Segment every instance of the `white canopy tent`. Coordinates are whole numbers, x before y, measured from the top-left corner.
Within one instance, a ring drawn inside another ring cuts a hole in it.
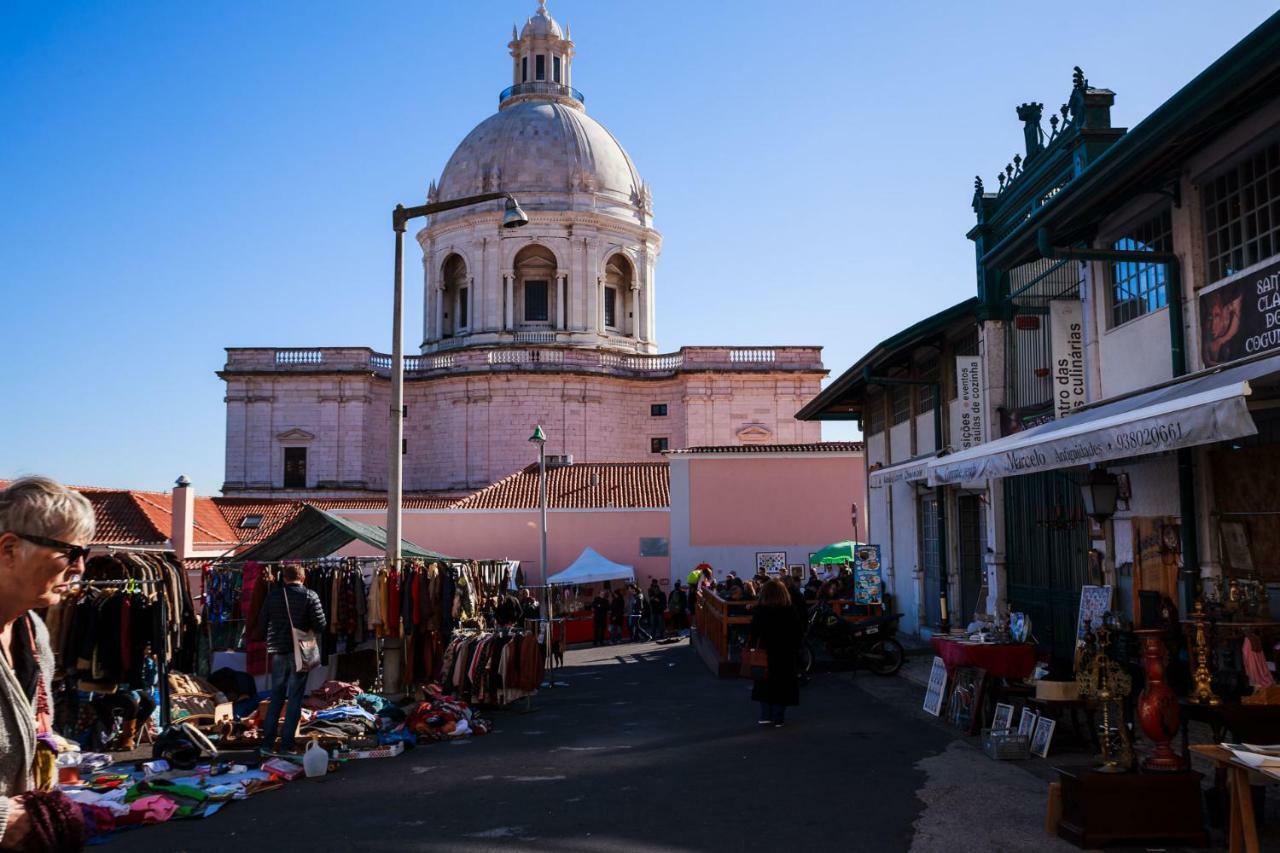
[[[635,574],[632,566],[615,563],[588,546],[577,559],[567,568],[547,578],[548,585],[569,585],[597,583],[608,580],[625,580],[629,582],[635,582]]]

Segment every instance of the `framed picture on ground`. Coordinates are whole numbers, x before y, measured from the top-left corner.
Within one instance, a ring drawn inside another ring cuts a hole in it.
[[[1030,738],[1034,732],[1038,714],[1025,706],[1022,709],[1018,727],[1017,734]]]
[[[786,571],[786,552],[756,552],[756,569],[771,575],[775,575]]]
[[[923,710],[936,717],[940,716],[945,693],[947,674],[945,663],[941,657],[934,656],[923,706]]]
[[[1014,711],[1013,705],[1005,703],[997,703],[995,707],[993,721],[991,728],[992,732],[1006,732],[1011,728]]]
[[[1056,721],[1042,716],[1037,719],[1034,732],[1031,739],[1030,752],[1035,755],[1043,758],[1047,757]]]
[[[986,676],[986,672],[983,668],[966,666],[956,668],[948,709],[948,720],[957,728],[966,734],[976,734],[981,722]]]

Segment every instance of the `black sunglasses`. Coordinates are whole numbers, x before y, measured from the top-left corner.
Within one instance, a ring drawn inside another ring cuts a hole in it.
[[[85,546],[79,546],[44,537],[37,536],[14,532],[15,536],[30,543],[59,550],[66,556],[69,566],[73,566],[83,559],[87,559],[91,549]]]

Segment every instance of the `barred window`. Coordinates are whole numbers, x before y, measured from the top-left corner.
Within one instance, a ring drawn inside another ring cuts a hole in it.
[[[892,423],[896,425],[910,419],[911,395],[912,386],[908,385],[895,385],[891,387],[892,413]]]
[[[917,386],[918,413],[932,411],[935,399],[935,384]],[[922,381],[932,383],[938,383],[940,379],[939,365],[937,359],[927,363],[918,364],[916,378]]]
[[[1280,142],[1273,142],[1245,159],[1230,170],[1207,182],[1202,189],[1209,283],[1225,278],[1280,253]]]
[[[867,396],[864,413],[864,431],[868,436],[883,432],[885,424],[884,405],[884,399],[883,394],[878,393]]]
[[[1158,310],[1167,304],[1167,267],[1163,264],[1126,261],[1111,264],[1111,326],[1115,327],[1138,317]],[[1131,251],[1168,252],[1172,250],[1171,211],[1167,209],[1132,229],[1113,243],[1113,249]]]

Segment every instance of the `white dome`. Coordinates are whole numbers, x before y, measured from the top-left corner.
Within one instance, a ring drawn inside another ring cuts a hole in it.
[[[514,193],[522,204],[540,194],[591,193],[639,209],[644,188],[633,163],[618,141],[600,124],[579,109],[549,101],[529,101],[509,105],[479,124],[459,145],[445,167],[438,184],[438,198],[446,200],[493,190]]]
[[[536,36],[550,36],[556,38],[563,38],[563,33],[559,25],[547,12],[544,6],[540,6],[539,10],[528,19],[521,33],[521,37]]]

